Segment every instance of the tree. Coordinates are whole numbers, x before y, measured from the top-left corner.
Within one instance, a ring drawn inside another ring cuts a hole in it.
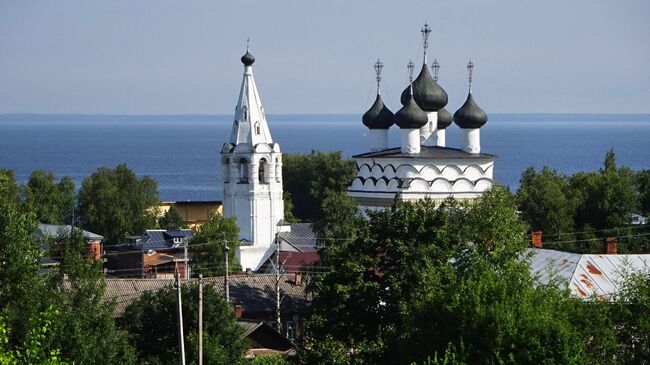
[[[224,244],[227,243],[229,250],[229,271],[239,271],[241,268],[235,254],[239,246],[239,231],[234,217],[224,217],[220,214],[213,212],[210,216],[209,221],[200,226],[195,233],[189,243],[189,248],[191,256],[192,267],[192,271],[195,276],[202,274],[207,277],[212,276],[219,276],[225,274],[225,265]]]
[[[101,262],[90,259],[88,246],[80,231],[76,230],[72,235],[66,233],[56,239],[62,247],[63,256],[58,275],[52,277],[50,286],[60,317],[52,324],[52,336],[49,341],[52,346],[61,350],[62,357],[75,363],[86,364],[135,364],[135,350],[127,340],[125,333],[118,329],[113,318],[114,303],[104,302],[105,281]]]
[[[532,230],[541,230],[552,238],[559,238],[558,234],[574,232],[574,219],[576,204],[570,191],[568,178],[547,167],[543,168],[538,174],[531,166],[522,175],[516,197],[517,202],[522,213],[522,218],[531,225]],[[561,236],[564,240],[571,237]]]
[[[588,363],[595,359],[589,348],[589,340],[600,333],[589,326],[576,326],[574,314],[585,305],[554,285],[538,286],[530,275],[524,251],[528,243],[525,224],[517,218],[515,202],[504,188],[496,186],[473,204],[463,204],[449,199],[439,207],[431,201],[399,202],[381,212],[368,212],[369,221],[359,224],[353,237],[330,241],[321,249],[322,265],[333,269],[314,278],[309,288],[314,295],[309,328],[314,338],[306,338],[302,358],[313,362],[334,364],[423,363],[439,355],[449,362],[480,364],[515,363]],[[356,220],[354,213],[347,220]]]
[[[356,166],[354,161],[343,159],[340,151],[325,153],[312,150],[309,155],[295,154],[284,154],[283,159],[283,190],[288,192],[293,204],[293,214],[297,219],[311,221],[320,220],[323,216],[321,205],[326,196],[331,192],[345,192],[356,174]]]
[[[139,179],[126,165],[122,164],[112,169],[103,166],[84,179],[79,194],[78,201],[83,227],[88,230],[103,235],[107,244],[116,244],[126,235],[139,234],[147,229],[154,228],[156,223],[156,213],[150,208],[158,204],[159,198],[156,182],[148,176]]]
[[[54,349],[50,350],[45,348],[45,345],[50,327],[54,318],[57,316],[58,312],[52,308],[42,313],[36,318],[25,318],[25,320],[33,324],[24,344],[16,348],[10,346],[11,329],[0,315],[0,365],[28,364],[39,365],[63,365],[68,364],[60,359],[60,350]]]
[[[178,229],[187,228],[187,224],[173,204],[158,220],[158,225],[161,229],[170,230]]]
[[[145,292],[141,297],[126,308],[124,316],[124,325],[137,349],[140,363],[159,364],[176,364],[179,358],[176,289],[171,287],[155,292]],[[204,363],[209,364],[241,364],[246,344],[240,338],[241,329],[236,325],[234,311],[221,295],[211,286],[204,286],[203,293]],[[186,337],[186,360],[192,364],[197,359],[198,297],[198,285],[187,286],[182,286],[184,333]]]
[[[35,213],[38,221],[42,223],[55,224],[69,223],[72,211],[75,201],[75,188],[74,183],[70,178],[66,176],[60,179],[57,183],[53,174],[42,170],[37,170],[32,173],[26,186],[24,195],[25,203],[29,209]]]
[[[646,216],[650,215],[650,170],[642,170],[637,173],[635,185],[637,191],[639,195],[640,203],[641,213],[646,215]]]

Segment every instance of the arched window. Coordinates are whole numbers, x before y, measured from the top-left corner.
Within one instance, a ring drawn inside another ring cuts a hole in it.
[[[260,123],[258,120],[255,124],[255,132],[258,136],[259,135],[261,134],[261,130]]]
[[[268,164],[266,160],[267,159],[262,158],[259,163],[259,172],[258,170],[259,183],[268,183]]]
[[[226,184],[227,183],[229,182],[230,174],[230,161],[227,157],[223,162],[222,170],[223,176],[223,180]]]
[[[248,162],[245,158],[241,158],[239,162],[240,162],[240,183],[248,183],[249,176],[248,167]]]

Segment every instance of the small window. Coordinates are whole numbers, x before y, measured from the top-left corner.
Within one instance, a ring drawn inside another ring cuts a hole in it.
[[[293,321],[287,321],[286,323],[285,330],[285,334],[286,338],[292,341],[294,341],[297,337],[297,332],[298,334],[297,327],[297,323]]]
[[[249,174],[248,171],[248,162],[246,159],[242,158],[239,162],[240,162],[240,183],[248,183]]]
[[[257,135],[260,135],[261,134],[261,130],[260,123],[259,121],[255,123],[255,131]]]
[[[226,184],[227,183],[229,182],[230,168],[230,163],[229,159],[225,159],[223,163],[222,169],[223,175],[223,180]]]
[[[244,119],[248,119],[248,110],[247,106],[243,106],[242,110],[243,112],[243,117]]]

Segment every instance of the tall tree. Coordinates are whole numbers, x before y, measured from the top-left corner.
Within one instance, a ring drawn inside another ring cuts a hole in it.
[[[313,150],[307,155],[297,154],[284,154],[283,159],[283,190],[289,193],[293,204],[293,214],[297,219],[311,221],[320,220],[323,216],[322,203],[330,192],[345,192],[356,174],[356,166],[354,161],[343,159],[340,151],[325,153]]]
[[[528,222],[533,230],[541,230],[552,238],[557,238],[560,233],[574,232],[574,217],[576,206],[575,199],[570,191],[568,178],[545,166],[539,173],[530,166],[522,175],[516,197],[523,219]]]
[[[195,233],[189,243],[189,247],[191,256],[192,272],[195,276],[202,274],[207,277],[223,275],[225,272],[225,246],[226,242],[228,246],[229,271],[240,271],[241,267],[237,259],[235,254],[239,246],[239,231],[234,217],[224,217],[220,214],[216,213],[212,213],[208,221],[200,226]]]
[[[25,188],[25,202],[29,209],[33,211],[36,215],[37,220],[42,223],[57,224],[69,223],[69,221],[75,201],[75,188],[74,183],[70,178],[66,176],[60,179],[57,183],[53,173],[40,170],[33,171]]]
[[[156,292],[146,292],[125,310],[124,319],[124,325],[137,349],[140,363],[161,364],[177,364],[179,359],[178,342],[177,307],[176,289],[170,287]],[[236,324],[234,312],[230,306],[220,294],[211,286],[204,286],[203,295],[203,306],[204,349],[204,363],[209,364],[240,364],[244,360],[242,355],[246,346],[239,336],[241,332]],[[198,321],[198,286],[182,286],[184,333],[187,339],[186,343],[187,361],[192,364],[197,357],[196,344]]]
[[[161,229],[170,230],[178,229],[187,228],[187,224],[176,208],[172,205],[158,220],[158,225]]]
[[[116,244],[127,235],[139,234],[147,229],[154,228],[156,224],[156,214],[151,208],[159,203],[159,196],[156,182],[148,176],[139,179],[126,165],[122,164],[112,169],[103,166],[83,180],[82,186],[79,192],[78,203],[83,226],[87,230],[103,235],[108,244]]]
[[[646,215],[650,215],[650,170],[643,170],[638,172],[637,171],[636,181],[635,185],[639,195],[641,213]]]

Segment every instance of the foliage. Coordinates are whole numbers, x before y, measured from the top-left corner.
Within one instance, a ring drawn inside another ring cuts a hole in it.
[[[27,184],[24,188],[24,195],[23,199],[29,210],[35,213],[37,219],[40,223],[55,224],[70,223],[75,201],[75,187],[74,183],[70,178],[66,176],[60,179],[57,183],[53,174],[42,170],[37,170],[32,173]]]
[[[645,272],[633,272],[627,273],[625,280],[621,283],[621,290],[616,302],[617,305],[611,310],[611,316],[615,318],[618,340],[623,346],[618,347],[622,352],[619,357],[625,359],[625,364],[634,364],[643,363],[650,358],[650,271],[646,270]]]
[[[209,218],[209,221],[201,225],[195,233],[189,243],[189,248],[191,256],[192,268],[192,273],[196,276],[202,273],[205,277],[225,275],[225,266],[224,243],[228,244],[229,271],[237,271],[242,270],[235,254],[239,246],[239,230],[236,224],[236,218],[232,217],[225,217],[217,213],[212,213]]]
[[[72,236],[65,234],[56,239],[63,247],[63,259],[59,268],[59,274],[54,279],[51,285],[54,289],[52,295],[56,301],[56,305],[60,313],[59,320],[53,323],[51,344],[60,349],[63,357],[77,363],[90,364],[130,364],[135,362],[135,353],[133,347],[127,342],[125,334],[117,328],[113,316],[114,304],[104,302],[105,281],[101,262],[95,262],[90,258],[88,245],[78,229]]]
[[[531,167],[523,172],[520,182],[520,186],[515,197],[522,212],[522,218],[529,223],[533,230],[542,230],[545,234],[556,235],[574,231],[573,222],[576,207],[576,203],[569,187],[569,181],[567,177],[545,167],[538,173]]]
[[[13,170],[8,170],[0,169],[0,199],[4,199],[17,205],[19,201],[18,191],[18,187],[16,183],[15,176]]]
[[[247,363],[253,365],[290,365],[290,362],[286,360],[283,356],[276,354],[262,354],[255,356],[252,360]]]
[[[438,363],[496,364],[501,363],[587,363],[595,359],[587,346],[591,333],[574,324],[574,314],[583,304],[555,286],[536,286],[530,275],[527,261],[522,259],[527,242],[525,225],[516,217],[514,201],[506,190],[497,186],[473,204],[462,204],[449,199],[438,208],[432,201],[400,202],[382,212],[368,212],[369,222],[358,221],[354,235],[348,239],[331,240],[321,249],[322,265],[337,268],[315,278],[309,288],[315,296],[312,304],[313,312],[308,329],[313,337],[307,339],[300,358],[306,362],[338,364],[419,363],[433,359]],[[347,220],[356,221],[357,213],[351,212]],[[347,221],[341,216],[339,222]]]
[[[155,212],[150,211],[150,207],[157,205],[159,198],[156,182],[148,176],[139,179],[126,165],[122,164],[112,169],[105,167],[100,168],[84,179],[78,197],[78,203],[84,228],[104,236],[107,244],[117,244],[125,235],[140,234],[145,230],[155,227],[156,220]]]
[[[650,216],[650,170],[643,170],[636,173],[635,186],[640,198],[640,203],[641,213],[647,215],[645,216]]]
[[[332,192],[344,192],[350,184],[356,173],[355,161],[343,159],[340,151],[325,153],[313,150],[307,155],[297,154],[284,154],[283,159],[283,191],[289,194],[293,204],[293,216],[300,220],[313,221],[320,220],[323,216],[321,205],[328,194]]]
[[[187,224],[182,217],[176,208],[172,205],[158,220],[158,227],[161,229],[167,230],[182,229],[187,228]]]
[[[30,323],[32,328],[28,334],[24,344],[16,348],[11,348],[10,344],[11,330],[3,319],[0,315],[0,365],[15,365],[22,364],[45,365],[63,365],[68,364],[60,359],[60,352],[57,348],[51,350],[44,348],[50,327],[58,312],[51,307],[49,309],[41,313],[35,318],[24,319]]]
[[[137,349],[140,363],[157,364],[174,364],[178,362],[177,290],[170,287],[156,292],[146,292],[126,309],[124,316],[124,326]],[[245,346],[244,341],[240,339],[240,328],[236,325],[234,312],[221,295],[211,286],[205,285],[203,292],[204,363],[209,364],[240,364]],[[194,363],[198,357],[196,350],[198,346],[197,338],[198,318],[198,285],[184,286],[182,288],[183,318],[186,352],[186,358],[189,363]]]

